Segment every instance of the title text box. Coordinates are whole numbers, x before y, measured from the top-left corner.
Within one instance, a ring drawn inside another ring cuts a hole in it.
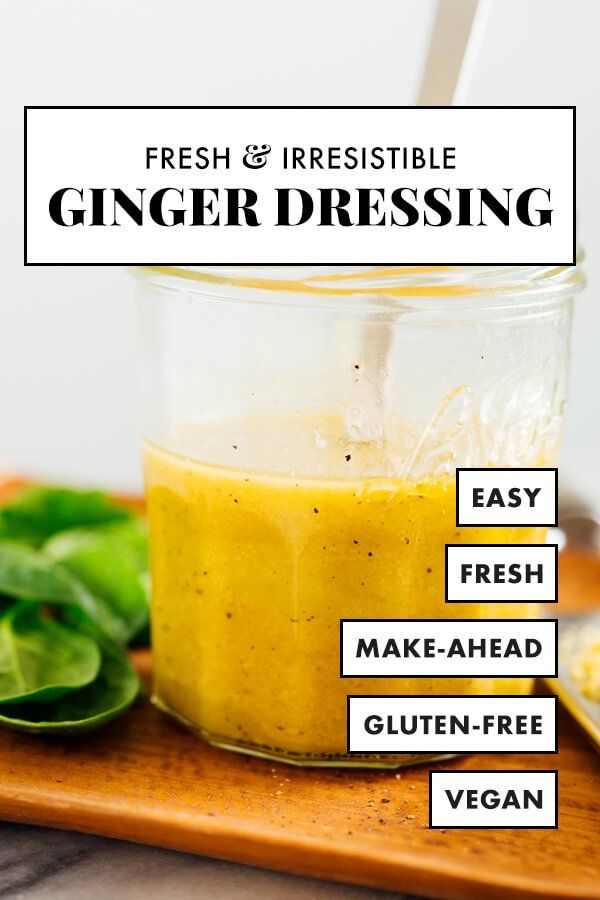
[[[26,213],[26,264],[308,264],[384,266],[403,264],[571,264],[575,262],[574,209],[574,107],[29,107],[25,109]]]

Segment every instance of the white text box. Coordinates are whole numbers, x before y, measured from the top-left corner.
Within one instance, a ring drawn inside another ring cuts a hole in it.
[[[518,469],[488,468],[484,469],[470,468],[457,468],[456,473],[457,509],[456,526],[503,527],[531,527],[535,526],[554,527],[558,524],[557,487],[557,468]]]
[[[574,109],[570,107],[183,107],[30,107],[26,109],[26,263],[31,264],[343,264],[385,266],[404,264],[574,264]]]
[[[429,826],[434,828],[556,828],[558,824],[558,773],[553,771],[434,771],[430,772]]]
[[[542,697],[493,695],[486,696],[452,695],[439,696],[421,695],[409,696],[387,695],[351,695],[347,697],[348,753],[390,753],[517,752],[524,753],[557,752],[556,697]]]
[[[540,620],[505,619],[499,620],[438,619],[434,620],[341,620],[341,677],[557,677],[557,621],[548,619]]]
[[[446,603],[557,603],[558,555],[558,545],[508,544],[458,544],[446,546]]]

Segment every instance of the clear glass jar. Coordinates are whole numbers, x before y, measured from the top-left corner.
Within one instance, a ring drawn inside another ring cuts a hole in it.
[[[339,618],[535,617],[534,605],[444,604],[444,547],[446,543],[544,542],[546,532],[538,528],[457,528],[455,522],[455,467],[460,466],[534,466],[555,464],[565,401],[572,297],[581,284],[576,268],[422,267],[393,269],[216,267],[208,268],[138,268],[145,364],[145,471],[150,529],[155,702],[216,745],[289,762],[323,765],[405,765],[436,756],[346,756],[346,695],[359,693],[420,694],[526,693],[532,688],[529,679],[458,678],[341,680],[339,676]]]

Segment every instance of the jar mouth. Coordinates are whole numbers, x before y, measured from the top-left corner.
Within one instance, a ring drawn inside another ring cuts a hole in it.
[[[426,305],[430,308],[450,306],[455,309],[480,308],[483,301],[491,301],[490,306],[509,306],[554,300],[564,295],[571,296],[584,286],[585,280],[579,264],[584,257],[580,253],[575,266],[403,266],[390,267],[370,266],[201,266],[151,266],[135,267],[134,271],[142,279],[163,287],[207,298],[239,300],[313,306],[342,296],[354,304],[379,302],[388,309]]]

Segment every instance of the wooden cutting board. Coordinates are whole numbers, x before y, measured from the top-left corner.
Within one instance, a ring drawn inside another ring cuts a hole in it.
[[[0,730],[0,819],[77,830],[161,846],[278,870],[450,900],[506,898],[600,898],[600,757],[571,719],[561,712],[559,755],[472,755],[437,767],[460,769],[559,769],[559,829],[555,831],[501,830],[428,830],[428,766],[394,772],[296,768],[213,749],[142,701],[124,716],[94,736],[71,740],[27,736]],[[600,603],[600,567],[572,556],[561,561],[561,605]],[[133,656],[145,679],[150,676],[150,654],[145,650]]]

